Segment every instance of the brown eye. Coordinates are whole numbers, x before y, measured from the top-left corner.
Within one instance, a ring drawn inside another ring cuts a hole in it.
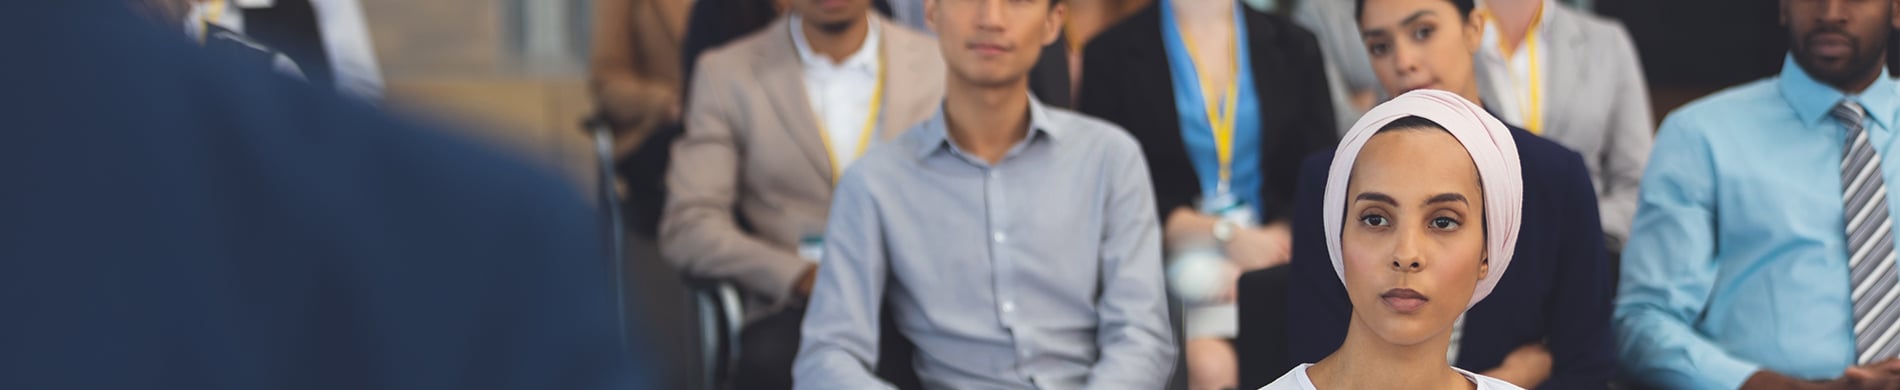
[[[1383,57],[1390,51],[1389,44],[1382,42],[1376,42],[1374,43],[1368,43],[1367,48],[1370,55],[1374,57]]]
[[[1461,223],[1454,219],[1449,217],[1438,217],[1430,221],[1430,226],[1435,229],[1448,231],[1456,229],[1461,226]]]
[[[1376,215],[1367,215],[1360,218],[1361,223],[1368,226],[1381,227],[1390,225],[1390,220],[1383,216],[1374,214]]]

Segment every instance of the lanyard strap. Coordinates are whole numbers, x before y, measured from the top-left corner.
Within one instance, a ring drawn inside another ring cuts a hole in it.
[[[1238,97],[1238,68],[1237,37],[1229,40],[1230,66],[1233,70],[1218,106],[1206,101],[1203,93],[1203,106],[1215,143],[1219,176],[1218,186],[1225,190],[1231,176],[1231,168],[1233,157],[1233,142],[1236,124],[1236,108]],[[1203,62],[1195,53],[1193,39],[1183,30],[1181,35],[1191,60],[1197,65]],[[1206,82],[1197,82],[1198,87],[1206,87]]]
[[[1523,114],[1528,131],[1541,136],[1543,128],[1543,119],[1541,104],[1542,97],[1540,67],[1538,53],[1536,25],[1532,27],[1526,35],[1524,43],[1529,65],[1528,96]]]
[[[876,131],[876,123],[880,113],[886,75],[886,57],[880,52],[878,58],[876,77],[868,114],[865,120],[852,156],[861,156],[868,147]],[[831,166],[831,176],[834,186],[840,178],[843,170],[837,156],[837,150],[830,139],[830,134],[826,127],[821,115],[813,115],[819,118],[818,128],[820,132],[820,138],[826,150],[828,159],[827,163]]]

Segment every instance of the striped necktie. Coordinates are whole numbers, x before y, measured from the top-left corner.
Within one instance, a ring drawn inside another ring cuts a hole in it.
[[[1857,360],[1862,365],[1895,356],[1900,350],[1900,340],[1896,340],[1896,320],[1900,320],[1900,310],[1892,307],[1900,289],[1900,270],[1896,269],[1887,191],[1880,169],[1881,158],[1872,146],[1864,129],[1865,111],[1857,102],[1844,101],[1831,111],[1831,116],[1840,121],[1845,131],[1846,140],[1841,170],[1848,242],[1851,288]]]

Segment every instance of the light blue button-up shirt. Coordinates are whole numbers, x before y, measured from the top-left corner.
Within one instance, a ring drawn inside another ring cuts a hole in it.
[[[926,388],[967,389],[1159,389],[1170,379],[1175,353],[1163,283],[1159,229],[1152,188],[1139,145],[1124,131],[1106,122],[1042,105],[1031,98],[1029,135],[995,165],[961,151],[949,140],[942,112],[892,141],[872,147],[840,180],[829,218],[824,259],[804,321],[801,345],[793,372],[799,389],[859,389],[890,388],[872,374],[878,354],[880,312],[887,300],[898,330],[917,346],[914,367]]]
[[[1618,348],[1625,376],[1656,387],[1687,389],[1735,389],[1759,369],[1807,379],[1837,378],[1855,359],[1848,260],[1840,174],[1845,129],[1827,113],[1843,99],[1856,100],[1867,109],[1870,141],[1883,157],[1882,174],[1888,183],[1900,183],[1900,157],[1894,154],[1893,124],[1900,107],[1895,84],[1885,72],[1859,96],[1849,96],[1811,78],[1789,56],[1779,76],[1722,91],[1677,110],[1662,124],[1641,186],[1639,207],[1623,258],[1615,316]],[[1900,204],[1889,191],[1889,204]]]

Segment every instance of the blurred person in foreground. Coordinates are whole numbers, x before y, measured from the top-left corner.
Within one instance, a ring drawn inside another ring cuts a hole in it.
[[[1641,186],[1637,214],[1625,255],[1614,315],[1622,374],[1634,383],[1661,388],[1726,389],[1900,389],[1900,303],[1900,273],[1896,273],[1890,192],[1884,182],[1899,179],[1900,166],[1888,161],[1900,112],[1900,92],[1884,66],[1889,37],[1900,22],[1900,6],[1891,0],[1781,0],[1780,19],[1792,43],[1778,76],[1721,91],[1680,108],[1665,119]]]
[[[0,76],[0,109],[8,129],[0,134],[0,224],[0,294],[0,389],[620,389],[640,387],[649,362],[632,360],[623,345],[597,218],[573,184],[487,147],[422,126],[396,121],[356,103],[256,67],[242,66],[234,55],[203,52],[133,16],[122,0],[71,0],[18,4],[0,18],[8,50],[32,55],[8,59]]]
[[[1028,77],[1043,47],[1059,36],[1064,7],[1056,0],[931,0],[925,8],[949,71],[944,96],[930,120],[873,149],[841,179],[832,205],[819,279],[813,293],[794,372],[800,389],[863,389],[891,387],[873,375],[881,350],[879,321],[887,307],[898,332],[915,344],[915,372],[925,388],[1159,389],[1170,379],[1176,354],[1163,284],[1159,224],[1145,162],[1135,139],[1108,122],[1044,105],[1030,92]]]

